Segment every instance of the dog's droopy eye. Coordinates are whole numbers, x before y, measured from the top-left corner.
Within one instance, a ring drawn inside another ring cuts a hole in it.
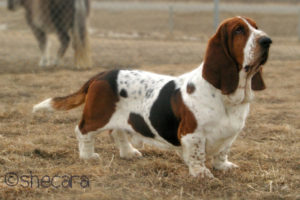
[[[244,32],[244,28],[242,26],[238,26],[235,30],[235,32],[234,30],[235,34],[243,34]]]

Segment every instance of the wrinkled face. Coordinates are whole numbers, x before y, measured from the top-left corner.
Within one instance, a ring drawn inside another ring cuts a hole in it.
[[[266,33],[258,29],[256,23],[252,20],[248,18],[238,17],[230,19],[227,23],[228,44],[230,53],[235,59],[238,65],[240,70],[244,70],[248,73],[252,75],[258,71],[260,66],[264,64],[267,61],[270,44],[272,43],[272,40],[268,37]]]
[[[241,76],[251,77],[251,88],[254,90],[261,90],[265,89],[265,86],[262,75],[262,69],[259,67],[267,61],[270,45],[272,42],[270,38],[263,31],[259,30],[255,22],[248,18],[238,17],[234,17],[223,21],[214,35],[210,38],[204,60],[202,77],[215,87],[221,90],[223,94],[231,94],[237,89],[240,77]],[[239,73],[244,72],[246,73]]]
[[[21,0],[7,0],[7,8],[10,10],[14,11],[18,9],[21,5]]]

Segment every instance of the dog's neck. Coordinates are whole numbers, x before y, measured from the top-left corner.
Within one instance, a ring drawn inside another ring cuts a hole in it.
[[[203,62],[199,67],[188,73],[182,75],[180,78],[183,82],[189,83],[193,83],[197,86],[199,84],[203,84],[200,82],[206,81],[205,85],[207,85],[207,87],[214,88],[214,89],[219,91],[223,99],[225,105],[236,105],[241,104],[250,103],[251,101],[254,97],[251,86],[251,82],[253,75],[251,75],[247,72],[245,70],[241,70],[239,73],[239,81],[237,89],[232,93],[228,95],[223,95],[219,89],[215,88],[212,84],[205,80],[202,76]]]
[[[251,86],[251,82],[253,75],[249,75],[245,70],[241,70],[239,73],[239,81],[237,89],[231,94],[227,95],[223,95],[223,99],[225,104],[235,105],[240,104],[249,103],[253,100],[254,96]]]

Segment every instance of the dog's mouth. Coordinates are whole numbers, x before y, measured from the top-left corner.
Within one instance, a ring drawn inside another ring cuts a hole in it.
[[[265,48],[267,49],[262,49],[260,54],[256,60],[252,63],[248,65],[247,64],[244,68],[245,72],[249,73],[253,74],[251,73],[256,73],[262,66],[263,65],[267,62],[269,55],[269,48]]]
[[[263,50],[262,51],[259,61],[259,65],[263,65],[267,62],[269,54],[269,48]]]

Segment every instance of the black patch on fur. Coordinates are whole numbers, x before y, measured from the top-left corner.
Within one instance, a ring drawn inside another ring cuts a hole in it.
[[[101,72],[90,79],[86,84],[90,85],[90,81],[91,82],[95,80],[103,80],[107,81],[115,94],[118,94],[118,85],[117,81],[118,75],[120,70],[118,69],[114,69],[114,70],[103,72]]]
[[[149,127],[146,123],[144,119],[141,115],[134,113],[130,113],[129,117],[128,122],[133,128],[135,131],[141,134],[146,137],[154,138],[155,136],[152,132]]]
[[[108,71],[104,76],[100,76],[99,80],[104,80],[108,81],[108,82],[115,94],[116,94],[118,93],[118,89],[117,78],[120,70],[116,69],[114,70]]]
[[[129,97],[128,96],[127,91],[124,89],[123,88],[120,92],[120,96],[124,97],[125,98]]]
[[[171,104],[171,100],[172,96],[178,91],[175,88],[175,83],[174,81],[170,81],[165,85],[164,86],[161,90],[158,97],[154,103],[151,109],[149,118],[153,127],[155,128],[159,135],[169,142],[170,143],[176,146],[180,146],[180,141],[178,140],[177,133],[179,125],[179,121],[174,114]]]

